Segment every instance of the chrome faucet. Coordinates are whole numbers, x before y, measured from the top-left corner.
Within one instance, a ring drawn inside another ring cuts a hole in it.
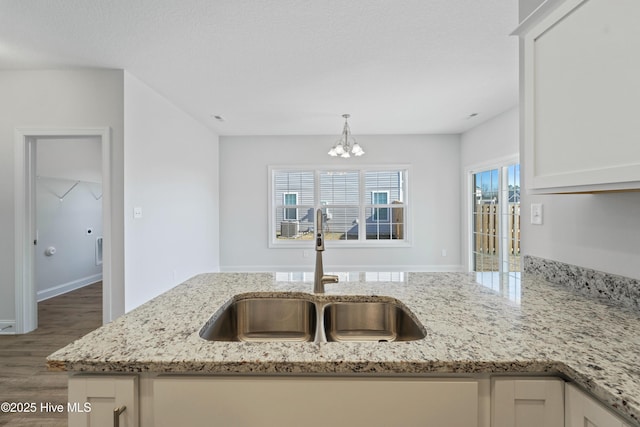
[[[316,259],[314,281],[314,293],[324,293],[324,283],[338,283],[338,276],[332,275],[324,275],[323,269],[322,254],[324,250],[324,235],[322,225],[323,214],[321,209],[318,209],[316,213],[315,236],[315,243]]]

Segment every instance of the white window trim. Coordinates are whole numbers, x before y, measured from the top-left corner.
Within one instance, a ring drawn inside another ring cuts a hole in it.
[[[405,196],[402,205],[404,209],[405,221],[405,235],[403,240],[366,240],[366,233],[362,233],[358,240],[343,240],[339,241],[325,240],[325,248],[400,248],[413,247],[413,228],[411,207],[412,193],[411,177],[412,173],[412,164],[364,165],[336,165],[332,164],[310,165],[283,165],[268,165],[268,213],[267,217],[268,223],[268,248],[276,248],[289,249],[293,248],[314,249],[313,241],[304,240],[277,240],[274,220],[275,196],[273,192],[273,181],[275,172],[284,170],[293,171],[314,171],[317,180],[321,171],[360,171],[360,217],[364,218],[365,209],[370,206],[365,203],[364,175],[362,171],[372,172],[379,171],[400,170],[404,171],[404,181],[402,190]],[[305,205],[298,205],[302,208],[317,207]],[[381,207],[399,207],[399,205],[389,205]],[[315,200],[320,200],[319,194],[315,194]],[[331,204],[328,209],[340,206]],[[319,192],[319,186],[316,186],[315,190]]]

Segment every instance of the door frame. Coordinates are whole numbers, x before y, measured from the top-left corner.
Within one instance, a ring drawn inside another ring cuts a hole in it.
[[[112,267],[111,244],[112,228],[111,207],[112,199],[111,176],[111,129],[107,127],[92,127],[90,128],[19,128],[15,129],[14,194],[15,217],[14,215],[15,245],[15,332],[19,334],[29,332],[37,328],[37,305],[35,275],[35,244],[36,237],[35,220],[36,213],[35,204],[35,183],[36,177],[35,150],[37,139],[49,137],[57,138],[72,137],[99,137],[101,142],[102,181],[103,191],[102,203],[103,219],[103,322],[106,323],[112,320],[112,276]]]
[[[473,174],[487,170],[498,169],[499,171],[500,179],[502,179],[502,168],[507,165],[520,163],[520,159],[519,155],[513,155],[498,158],[466,167],[464,173],[464,190],[462,195],[463,199],[463,207],[465,214],[465,219],[463,223],[463,244],[462,253],[467,254],[463,259],[465,266],[465,270],[469,272],[473,272],[473,229],[474,225],[473,210],[473,206],[471,203],[471,196],[473,188]],[[499,260],[502,262],[502,255]],[[501,244],[500,247],[505,246]]]

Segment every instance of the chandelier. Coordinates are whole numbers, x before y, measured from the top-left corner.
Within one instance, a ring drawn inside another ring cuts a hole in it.
[[[345,120],[345,121],[342,133],[338,141],[334,145],[328,153],[331,156],[335,157],[339,156],[344,158],[348,158],[352,155],[361,156],[365,154],[364,150],[360,146],[352,135],[347,120],[351,116],[348,114],[343,114],[342,116]]]

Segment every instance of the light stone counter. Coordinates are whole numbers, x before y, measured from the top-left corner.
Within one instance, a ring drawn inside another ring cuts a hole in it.
[[[580,385],[618,412],[640,421],[640,312],[592,299],[532,276],[519,280],[505,278],[493,290],[476,284],[473,275],[462,273],[342,273],[340,283],[326,285],[326,295],[381,295],[396,298],[405,304],[426,328],[427,337],[420,341],[380,343],[266,343],[212,342],[201,339],[198,332],[214,313],[238,294],[248,293],[301,292],[312,294],[313,282],[298,280],[303,273],[214,273],[199,275],[49,356],[49,369],[76,372],[133,372],[213,374],[228,373],[311,373],[350,374],[404,373],[469,374],[509,373],[515,375],[533,373],[560,375]],[[312,273],[306,273],[307,280],[312,280]]]

